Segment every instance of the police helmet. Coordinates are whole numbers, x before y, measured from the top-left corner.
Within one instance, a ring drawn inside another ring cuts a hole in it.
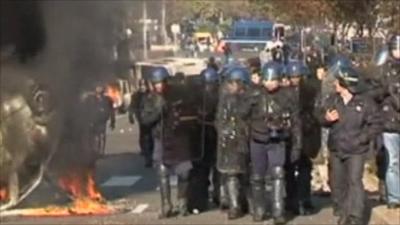
[[[230,69],[227,74],[227,80],[232,81],[240,81],[244,83],[249,83],[250,79],[250,74],[248,70],[246,68],[242,67],[235,67],[231,69]]]
[[[335,75],[336,79],[338,80],[340,85],[346,88],[352,93],[360,93],[365,88],[363,83],[359,74],[353,67],[348,66],[344,66],[339,68],[338,68],[337,72]]]
[[[224,65],[218,72],[218,75],[219,73],[220,77],[225,78],[228,76],[229,72],[233,67],[229,65]]]
[[[340,67],[345,66],[351,67],[352,63],[350,59],[348,59],[350,58],[344,55],[340,54],[334,57],[333,58],[329,64],[329,67],[340,66]]]
[[[396,50],[400,50],[400,34],[396,34],[392,36],[389,41],[388,46],[390,51]]]
[[[166,68],[162,67],[155,67],[151,72],[150,77],[150,81],[154,83],[162,82],[163,81],[169,77],[169,73]]]
[[[295,77],[308,75],[308,68],[305,64],[300,61],[295,60],[297,61],[292,61],[288,63],[285,67],[285,74],[286,74],[290,77]]]
[[[210,83],[217,82],[219,79],[218,74],[216,70],[210,67],[209,67],[205,69],[201,72],[200,76],[201,75],[203,79],[206,83]]]
[[[334,59],[330,60],[330,61],[327,73],[331,75],[333,75],[337,74],[339,69],[343,67],[352,67],[352,61],[347,57],[343,55],[338,55],[334,57],[332,58]]]
[[[262,79],[267,81],[270,80],[279,80],[282,74],[282,67],[279,63],[271,61],[272,62],[265,63],[262,69]]]

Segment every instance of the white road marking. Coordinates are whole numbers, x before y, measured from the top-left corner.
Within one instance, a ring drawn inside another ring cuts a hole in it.
[[[135,209],[131,211],[132,213],[136,214],[140,214],[144,212],[149,206],[149,204],[139,204]]]
[[[139,181],[142,177],[140,176],[113,176],[104,183],[100,186],[109,187],[125,187],[132,186]]]
[[[127,118],[127,114],[121,114],[116,116],[116,120],[118,120],[122,118]]]
[[[177,186],[178,180],[178,179],[176,175],[171,175],[170,178],[170,186]],[[157,192],[158,190],[159,192],[160,188],[158,185],[156,188]]]

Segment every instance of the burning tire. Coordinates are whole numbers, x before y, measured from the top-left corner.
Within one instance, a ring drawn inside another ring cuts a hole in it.
[[[1,122],[0,127],[0,212],[16,206],[30,194],[41,182],[46,165],[50,160],[56,148],[56,138],[52,139],[55,141],[49,141],[49,127],[53,125],[50,121],[53,117],[47,111],[47,107],[42,108],[43,92],[39,93],[36,85],[30,85],[26,93],[32,94],[30,98],[25,96],[23,92],[2,88],[0,111],[0,118]],[[30,80],[29,84],[33,84]]]

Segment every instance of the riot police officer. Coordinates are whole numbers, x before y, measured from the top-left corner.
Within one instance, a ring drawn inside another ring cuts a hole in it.
[[[188,123],[196,123],[196,116],[193,121],[183,115],[187,109],[183,101],[181,93],[177,93],[175,87],[168,85],[167,81],[169,74],[167,70],[163,67],[156,67],[152,70],[149,78],[153,85],[153,92],[145,99],[141,117],[143,124],[147,125],[154,124],[153,134],[154,138],[154,150],[153,159],[158,169],[161,200],[161,211],[160,218],[172,217],[176,212],[173,211],[171,199],[170,178],[171,173],[175,173],[178,177],[178,213],[182,216],[188,215],[187,202],[187,196],[189,172],[192,167],[191,156],[190,150],[192,146],[190,133],[187,129]]]
[[[202,159],[193,161],[193,168],[190,175],[189,202],[189,211],[197,210],[202,211],[206,210],[208,206],[209,193],[209,185],[212,183],[213,189],[213,199],[215,203],[219,203],[219,176],[215,167],[216,159],[217,137],[217,133],[214,124],[218,101],[218,97],[219,79],[217,71],[210,67],[208,67],[202,71],[200,75],[202,80],[200,89],[201,95],[199,101],[198,114],[200,137],[201,139],[199,147],[202,154]],[[210,180],[210,174],[212,177],[212,182]]]
[[[103,155],[105,150],[106,134],[106,125],[109,120],[110,122],[110,128],[113,129],[115,128],[115,112],[113,108],[113,104],[112,100],[109,96],[105,95],[105,89],[103,85],[100,84],[96,86],[94,95],[90,98],[88,98],[89,104],[93,111],[92,121],[90,125],[91,127],[91,134],[93,135],[94,147],[95,151],[100,155]]]
[[[301,61],[293,61],[289,63],[287,67],[291,82],[292,88],[292,94],[296,107],[299,113],[301,124],[301,129],[297,130],[293,130],[292,135],[298,135],[302,136],[301,156],[297,159],[292,159],[293,161],[288,160],[287,165],[287,179],[288,200],[291,210],[296,214],[304,215],[312,213],[313,207],[311,201],[311,179],[312,163],[311,158],[314,158],[317,154],[320,147],[320,129],[317,120],[313,115],[314,109],[314,103],[317,92],[317,83],[316,78],[306,79],[307,68]]]
[[[152,134],[152,125],[144,125],[141,120],[140,113],[143,108],[144,101],[150,93],[150,88],[146,80],[142,79],[139,82],[139,90],[132,94],[130,107],[129,108],[129,116],[128,116],[130,124],[134,124],[135,120],[134,115],[139,125],[139,140],[140,150],[145,159],[145,167],[152,167],[152,159],[154,146],[154,142]]]
[[[251,111],[250,109],[251,126],[250,149],[251,153],[251,181],[253,200],[253,221],[263,221],[265,213],[265,193],[264,184],[269,180],[267,175],[271,174],[272,182],[272,214],[275,224],[281,224],[285,222],[284,213],[284,200],[285,194],[284,185],[285,175],[283,166],[284,166],[286,156],[285,145],[292,127],[299,125],[293,120],[295,111],[292,107],[292,104],[287,104],[289,100],[287,95],[279,89],[279,81],[281,70],[281,66],[275,62],[271,62],[264,65],[262,72],[262,86],[258,89],[252,91],[251,95]],[[294,136],[292,155],[298,155],[300,138]]]
[[[243,216],[243,208],[241,204],[241,199],[243,191],[241,186],[243,175],[247,173],[249,149],[248,148],[248,125],[245,119],[244,102],[244,98],[246,86],[249,81],[249,72],[244,68],[238,67],[229,70],[227,76],[220,89],[220,94],[216,118],[216,126],[218,135],[217,158],[217,168],[224,179],[222,183],[226,189],[229,201],[228,219],[235,219]]]
[[[332,195],[334,203],[338,206],[338,211],[339,217],[338,224],[362,224],[365,205],[365,194],[362,179],[365,161],[365,157],[369,149],[369,141],[377,137],[381,130],[381,123],[378,110],[376,104],[369,98],[361,94],[363,88],[361,79],[358,73],[351,67],[346,66],[337,68],[335,84],[336,93],[331,94],[327,99],[319,118],[320,122],[325,126],[330,128],[328,143],[328,147],[330,151],[330,162],[332,169]]]

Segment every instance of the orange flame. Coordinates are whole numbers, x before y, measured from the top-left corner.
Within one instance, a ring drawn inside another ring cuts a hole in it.
[[[103,199],[102,195],[101,194],[98,190],[95,183],[94,179],[93,172],[89,172],[87,182],[88,182],[87,187],[87,191],[89,198],[93,200],[102,201]]]
[[[112,99],[114,107],[116,108],[117,107],[122,103],[122,99],[120,90],[117,88],[110,85],[106,87],[106,95],[110,97]]]
[[[103,198],[101,194],[98,190],[95,183],[94,178],[94,170],[75,170],[75,171],[61,177],[59,181],[59,186],[74,197],[74,202],[71,206],[67,207],[50,206],[45,208],[31,209],[24,210],[21,214],[24,216],[49,216],[53,217],[73,215],[104,215],[109,214],[114,212],[114,210],[105,204],[103,202]],[[80,174],[79,171],[83,171]]]
[[[7,200],[8,196],[7,188],[5,187],[0,187],[0,202],[3,201]]]

